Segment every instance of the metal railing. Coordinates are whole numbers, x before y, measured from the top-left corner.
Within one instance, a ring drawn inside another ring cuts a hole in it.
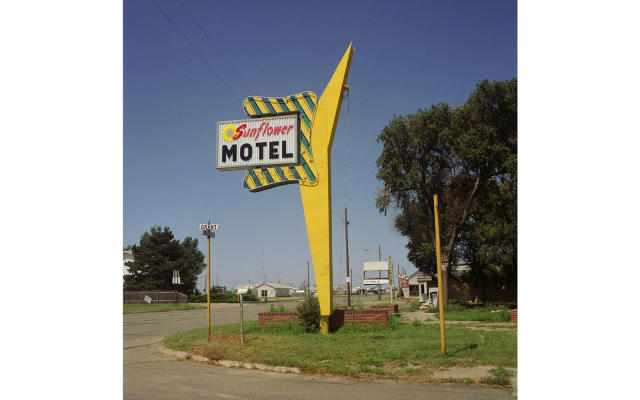
[[[187,303],[187,297],[185,294],[175,291],[125,291],[123,294],[123,300],[124,304],[147,304],[145,297],[151,298],[151,304],[168,304]]]

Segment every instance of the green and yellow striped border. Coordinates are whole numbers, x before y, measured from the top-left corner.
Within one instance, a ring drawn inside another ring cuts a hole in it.
[[[260,191],[282,185],[303,182],[315,182],[318,178],[318,173],[313,160],[310,139],[311,125],[318,97],[312,92],[305,92],[285,97],[267,97],[251,96],[244,100],[243,105],[245,112],[251,117],[262,117],[286,114],[299,113],[300,121],[299,127],[300,133],[300,159],[299,165],[282,167],[258,168],[248,170],[244,177],[243,187],[253,192]]]

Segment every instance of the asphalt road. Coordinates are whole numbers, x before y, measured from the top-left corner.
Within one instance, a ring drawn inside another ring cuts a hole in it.
[[[513,399],[511,393],[507,390],[455,384],[413,384],[388,381],[369,381],[279,373],[219,367],[188,361],[181,361],[159,352],[159,343],[164,336],[180,331],[206,326],[206,309],[123,315],[124,330],[123,347],[124,399],[131,399],[295,399],[363,399],[388,398],[435,399]],[[235,304],[215,304],[213,308],[213,323],[220,324],[239,322],[239,306]],[[257,319],[258,312],[269,310],[269,304],[245,304],[245,320]],[[289,308],[294,303],[288,303]]]
[[[124,349],[160,342],[163,337],[178,332],[206,326],[206,308],[189,310],[129,314],[123,315],[124,337]],[[212,304],[212,321],[213,325],[236,323],[240,321],[239,304],[231,303],[224,303],[220,304]],[[269,311],[270,304],[264,303],[244,303],[244,320],[257,320],[259,312]],[[281,304],[290,309],[295,308],[295,302],[276,302],[276,306]]]

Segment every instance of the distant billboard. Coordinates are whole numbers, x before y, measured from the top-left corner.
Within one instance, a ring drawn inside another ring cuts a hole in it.
[[[363,261],[363,285],[375,285],[390,284],[390,278],[389,262],[385,260],[386,261]],[[371,275],[372,270],[373,272],[377,271],[379,276],[371,278],[366,276],[368,271]],[[381,274],[382,271],[385,274]]]
[[[387,271],[389,270],[389,266],[388,261],[364,261],[363,264],[363,270],[366,271]]]
[[[217,122],[217,161],[216,168],[222,170],[247,169],[263,167],[294,165],[299,164],[300,151],[299,118],[297,114],[292,114],[274,117],[258,118]]]
[[[389,284],[390,280],[388,279],[364,279],[363,282],[364,285],[374,285]]]

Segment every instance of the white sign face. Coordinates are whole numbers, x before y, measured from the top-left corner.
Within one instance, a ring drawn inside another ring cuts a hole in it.
[[[144,300],[146,302],[149,304],[152,302],[152,298],[147,295],[145,295]]]
[[[389,270],[388,261],[365,261],[364,263],[363,270],[366,271],[387,271]]]
[[[201,231],[210,231],[217,230],[218,228],[218,224],[200,224],[199,227]]]
[[[281,116],[217,122],[217,161],[216,168],[222,170],[245,169],[268,166],[276,166],[295,165],[299,163],[300,151],[299,128],[299,118],[297,114]]]
[[[363,282],[364,285],[372,285],[389,284],[389,279],[364,279]]]

